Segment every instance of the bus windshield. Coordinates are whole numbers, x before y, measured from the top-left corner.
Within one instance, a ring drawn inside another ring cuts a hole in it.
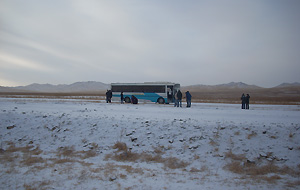
[[[111,90],[113,94],[114,99],[119,98],[122,91],[123,93],[124,99],[126,103],[130,103],[131,101],[131,97],[134,96],[138,99],[141,100],[155,102],[162,104],[165,103],[169,103],[174,102],[174,96],[176,92],[180,89],[180,84],[172,83],[112,83],[111,86]]]

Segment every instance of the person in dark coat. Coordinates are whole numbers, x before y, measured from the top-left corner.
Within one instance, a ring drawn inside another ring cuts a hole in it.
[[[109,90],[107,90],[106,95],[106,103],[110,102],[109,101]]]
[[[245,109],[246,97],[244,93],[243,93],[241,97],[242,103],[242,109]]]
[[[122,91],[120,95],[121,97],[121,104],[124,104],[124,96]]]
[[[246,109],[249,109],[249,103],[250,95],[248,93],[247,96],[245,98]]]
[[[131,97],[131,103],[134,104],[138,104],[138,100],[133,94]]]
[[[174,98],[174,107],[177,107],[178,103],[177,95],[177,91],[176,90],[173,98]]]
[[[109,101],[111,104],[112,96],[112,90],[109,90]]]
[[[177,107],[180,107],[178,106],[182,107],[182,94],[180,90],[179,89],[176,95],[177,97],[176,96],[177,100]]]
[[[187,107],[191,107],[191,99],[192,97],[189,91],[186,92],[186,97]]]

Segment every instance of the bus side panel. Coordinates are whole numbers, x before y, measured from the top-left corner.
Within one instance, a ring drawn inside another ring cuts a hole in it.
[[[166,103],[168,102],[166,96],[165,98],[163,93],[158,94],[160,93],[123,93],[124,98],[127,97],[131,98],[132,95],[134,95],[137,99],[142,100],[148,100],[152,102],[157,102],[158,98],[162,97],[162,99],[163,97]],[[120,93],[113,92],[113,97],[121,99],[120,98]]]

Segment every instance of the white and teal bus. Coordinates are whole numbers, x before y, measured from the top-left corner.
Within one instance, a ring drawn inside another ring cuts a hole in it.
[[[174,102],[174,96],[176,92],[180,89],[180,84],[172,83],[152,83],[148,82],[146,83],[112,83],[111,86],[112,93],[113,95],[113,99],[120,98],[117,100],[121,100],[120,99],[121,92],[123,92],[124,100],[127,104],[131,102],[131,96],[133,95],[139,100],[155,102],[162,104],[166,103],[167,104]]]

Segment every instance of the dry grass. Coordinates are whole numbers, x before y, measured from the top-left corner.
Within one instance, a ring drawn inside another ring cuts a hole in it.
[[[271,184],[273,184],[277,182],[278,180],[283,179],[278,175],[274,175],[269,177],[268,176],[264,176],[260,179],[262,179],[267,182]]]
[[[239,174],[243,174],[244,169],[243,168],[240,162],[236,161],[234,161],[226,165],[226,169],[227,169],[232,172],[235,173]]]
[[[160,155],[165,154],[165,150],[164,152],[165,147],[164,146],[161,146],[157,147],[153,147],[154,151],[154,153]]]
[[[65,158],[61,159],[54,159],[52,160],[54,164],[58,164],[73,163],[77,161],[74,159],[68,158]]]
[[[240,135],[240,132],[238,131],[233,134],[237,136]]]
[[[232,161],[225,166],[225,169],[237,174],[244,175],[245,178],[249,178],[259,180],[263,180],[269,183],[275,183],[283,177],[279,176],[280,175],[287,175],[295,177],[300,177],[300,168],[298,165],[298,170],[296,170],[287,166],[283,166],[281,167],[277,166],[274,162],[269,162],[266,164],[260,164],[246,161],[246,159],[243,155],[239,155],[233,154],[230,150],[227,154],[226,152],[226,158],[230,158]]]
[[[293,181],[287,182],[286,186],[287,184],[287,187],[293,188],[294,187],[299,187],[300,185],[300,180],[296,180],[298,181]]]
[[[246,159],[245,154],[233,154],[231,150],[229,152],[225,153],[225,157],[228,158],[229,158],[236,161],[245,161]]]
[[[53,93],[33,92],[0,92],[0,96],[2,97],[15,98],[37,98],[42,99],[40,98],[49,99],[78,99],[97,100],[104,100],[105,98],[105,92],[107,91],[96,91],[94,92],[85,92],[79,93],[81,92],[75,93]]]
[[[208,166],[204,165],[202,167],[201,165],[200,172],[205,172],[209,170]]]
[[[250,102],[250,107],[252,103],[253,104],[278,104],[282,105],[285,104],[289,105],[294,104],[299,105],[300,99],[300,87],[293,87],[271,88],[256,88],[252,89],[228,88],[224,87],[224,88],[188,87],[182,87],[182,91],[189,90],[193,97],[192,102],[211,103],[234,103],[239,104],[241,103],[240,98],[242,93],[249,93],[251,97]]]
[[[31,145],[31,146],[28,145],[24,147],[16,147],[15,144],[11,144],[6,150],[3,151],[6,153],[22,152],[25,153],[30,152],[30,148],[31,150],[34,146]]]
[[[115,144],[112,148],[114,149],[118,149],[118,151],[128,151],[128,147],[127,147],[126,143],[123,143],[119,141],[116,143]]]
[[[164,163],[164,158],[160,155],[154,155],[145,153],[141,153],[143,154],[140,154],[140,159],[145,162],[161,163]]]
[[[119,168],[124,169],[127,173],[136,174],[141,174],[142,176],[143,172],[144,174],[143,169],[139,168],[133,168],[132,166],[126,165],[117,165]]]
[[[14,162],[18,160],[19,159],[21,159],[21,163],[28,166],[37,163],[42,163],[44,162],[43,158],[36,156],[39,155],[43,152],[38,146],[35,149],[34,146],[28,146],[28,145],[24,147],[16,147],[14,143],[10,143],[10,146],[5,150],[1,151],[0,156],[0,160],[3,162]]]
[[[252,130],[251,134],[248,135],[247,138],[248,139],[250,140],[252,138],[258,135],[257,134],[257,133],[253,131]]]
[[[11,163],[15,161],[19,158],[20,158],[20,155],[16,154],[13,154],[5,152],[0,154],[0,159],[2,163]]]
[[[96,151],[92,150],[87,150],[89,151],[80,151],[80,153],[84,155],[81,156],[82,159],[86,159],[92,157],[94,157],[98,155]]]
[[[194,160],[196,160],[200,159],[200,156],[198,155],[194,155]]]
[[[209,144],[212,146],[218,146],[218,143],[212,139],[211,138]]]
[[[48,186],[53,182],[49,181],[43,181],[41,182],[35,182],[32,184],[25,184],[22,186],[26,189],[24,190],[43,190],[50,189],[46,186]]]
[[[144,169],[140,168],[135,168],[129,165],[120,165],[112,163],[107,163],[107,164],[99,166],[96,168],[90,168],[90,172],[95,173],[97,177],[101,180],[103,180],[99,175],[103,174],[106,179],[110,178],[113,176],[117,178],[125,179],[127,178],[127,174],[142,175],[144,174]]]
[[[15,165],[15,164],[19,164],[20,167],[25,166],[23,167],[34,166],[30,168],[33,170],[40,170],[44,169],[48,167],[52,167],[56,164],[74,163],[78,163],[84,166],[89,166],[90,164],[81,160],[88,158],[93,157],[97,155],[96,151],[93,149],[86,151],[76,151],[73,146],[67,147],[63,147],[59,148],[57,152],[56,151],[57,158],[43,158],[42,156],[38,156],[44,152],[36,145],[35,149],[33,145],[29,145],[22,147],[16,147],[14,143],[7,143],[11,145],[5,150],[1,151],[0,156],[0,161],[3,163]]]
[[[128,161],[133,162],[137,161],[140,157],[141,156],[137,153],[133,153],[130,151],[125,151],[119,154],[115,154],[113,158],[115,159],[113,160],[120,161]]]
[[[187,162],[182,161],[177,158],[173,157],[170,157],[163,159],[163,164],[167,167],[171,169],[185,168],[186,167],[189,165]]]
[[[94,148],[90,150],[86,151],[76,151],[74,147],[75,146],[68,146],[66,147],[60,147],[57,152],[57,156],[61,158],[61,157],[65,157],[72,158],[77,157],[83,159],[84,159],[97,156],[97,153],[95,149],[94,151]]]
[[[194,173],[199,172],[201,172],[201,170],[194,167],[193,166],[190,170],[190,172]]]
[[[154,150],[154,154],[146,153],[145,152],[141,153],[134,153],[129,149],[128,148],[126,144],[121,142],[118,142],[113,145],[112,149],[117,149],[114,154],[107,154],[105,157],[106,160],[112,159],[118,161],[135,162],[137,161],[155,163],[160,163],[164,164],[164,166],[171,169],[184,168],[189,165],[187,162],[182,161],[177,158],[173,157],[165,157],[167,158],[162,157],[163,152],[164,153],[161,149],[163,148],[161,147],[155,148]]]
[[[60,147],[57,152],[57,156],[60,157],[73,157],[77,156],[77,154],[75,150],[74,146],[69,146],[65,147]]]
[[[299,176],[299,172],[298,172],[291,168],[287,166],[279,167],[272,163],[269,163],[265,165],[261,165],[244,163],[236,161],[234,161],[226,165],[226,168],[229,170],[234,173],[241,174],[245,174],[251,176],[261,176],[271,174],[278,174],[295,176]]]
[[[45,160],[41,157],[25,156],[27,157],[23,159],[20,163],[21,163],[27,166],[30,166],[37,163],[44,163],[47,161]]]

